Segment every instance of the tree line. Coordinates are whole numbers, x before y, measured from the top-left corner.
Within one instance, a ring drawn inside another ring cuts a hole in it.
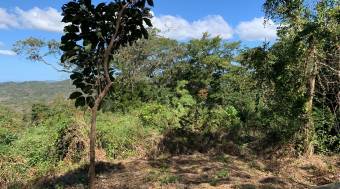
[[[131,1],[117,1],[107,4],[92,5],[90,0],[76,0],[63,5],[63,22],[67,23],[61,42],[31,38],[16,42],[15,49],[18,54],[24,54],[30,60],[46,63],[45,57],[52,54],[62,55],[59,70],[70,72],[70,78],[78,89],[69,96],[75,100],[75,105],[89,107],[92,113],[90,145],[91,149],[90,186],[93,186],[95,153],[94,155],[96,133],[95,128],[97,111],[127,112],[137,107],[145,107],[145,115],[141,118],[150,125],[169,126],[178,133],[202,133],[211,140],[215,140],[217,135],[244,141],[251,141],[259,137],[262,145],[281,145],[290,144],[295,149],[294,153],[308,155],[315,153],[340,152],[339,112],[340,98],[340,62],[339,25],[340,15],[339,2],[334,0],[325,0],[311,3],[301,0],[267,0],[263,6],[268,20],[272,19],[279,25],[277,41],[266,43],[254,48],[240,48],[241,42],[230,42],[204,33],[200,39],[193,39],[187,42],[180,42],[162,37],[157,29],[145,28],[152,26],[149,11],[154,2],[150,0]]]

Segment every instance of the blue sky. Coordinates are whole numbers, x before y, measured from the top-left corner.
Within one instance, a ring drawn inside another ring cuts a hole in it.
[[[155,0],[155,7],[152,9],[155,16],[153,20],[155,27],[159,28],[163,36],[179,40],[186,40],[200,37],[203,32],[209,32],[213,36],[220,35],[223,39],[233,41],[238,40],[242,40],[244,45],[252,45],[261,43],[264,40],[273,40],[276,36],[276,28],[275,24],[271,23],[265,27],[263,25],[263,18],[262,5],[265,0],[162,0]],[[13,81],[42,80],[58,80],[67,79],[69,75],[55,71],[49,66],[28,61],[24,58],[14,54],[11,50],[14,42],[31,36],[45,39],[59,39],[62,34],[61,32],[63,26],[60,22],[60,7],[68,0],[55,0],[51,1],[43,0],[0,0],[0,7],[0,82]],[[101,0],[93,0],[97,3]]]

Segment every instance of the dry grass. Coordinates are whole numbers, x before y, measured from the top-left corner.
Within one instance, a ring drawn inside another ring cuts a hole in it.
[[[134,159],[112,162],[100,163],[97,168],[98,172],[96,186],[101,189],[147,189],[152,188],[173,189],[190,188],[188,189],[211,188],[218,188],[250,189],[254,188],[267,189],[304,189],[337,181],[340,181],[339,175],[340,171],[339,166],[340,161],[339,156],[328,157],[320,156],[314,156],[308,159],[304,158],[293,159],[289,158],[278,160],[266,160],[242,158],[238,156],[226,155],[210,155],[197,153],[191,155],[165,156],[152,159]],[[86,180],[86,168],[83,167],[58,177],[44,178],[40,188],[45,188],[58,185],[69,189],[78,188],[85,188]]]

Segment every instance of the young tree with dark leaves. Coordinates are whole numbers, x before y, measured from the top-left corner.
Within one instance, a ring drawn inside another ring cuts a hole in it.
[[[61,58],[61,62],[71,65],[74,68],[70,77],[73,81],[73,83],[79,90],[71,94],[70,98],[75,100],[76,107],[83,106],[88,106],[91,110],[90,149],[89,187],[94,189],[95,171],[95,155],[96,133],[96,121],[97,113],[101,106],[103,100],[114,84],[113,69],[110,63],[113,59],[113,55],[117,52],[120,47],[130,44],[141,38],[148,38],[148,33],[145,25],[152,26],[150,19],[151,15],[150,10],[146,5],[153,6],[153,0],[117,0],[108,4],[104,3],[93,5],[90,0],[75,0],[65,4],[62,8],[63,22],[67,24],[64,29],[64,34],[61,39],[61,44],[60,48],[63,52]]]

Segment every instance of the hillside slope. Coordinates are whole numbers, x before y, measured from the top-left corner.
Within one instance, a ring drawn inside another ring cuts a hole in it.
[[[30,81],[17,83],[15,82],[10,82],[0,83],[0,104],[6,106],[10,107],[16,110],[22,111],[26,111],[30,109],[30,107],[33,103],[44,102],[48,102],[55,98],[57,95],[66,96],[74,89],[69,79],[64,81]]]

